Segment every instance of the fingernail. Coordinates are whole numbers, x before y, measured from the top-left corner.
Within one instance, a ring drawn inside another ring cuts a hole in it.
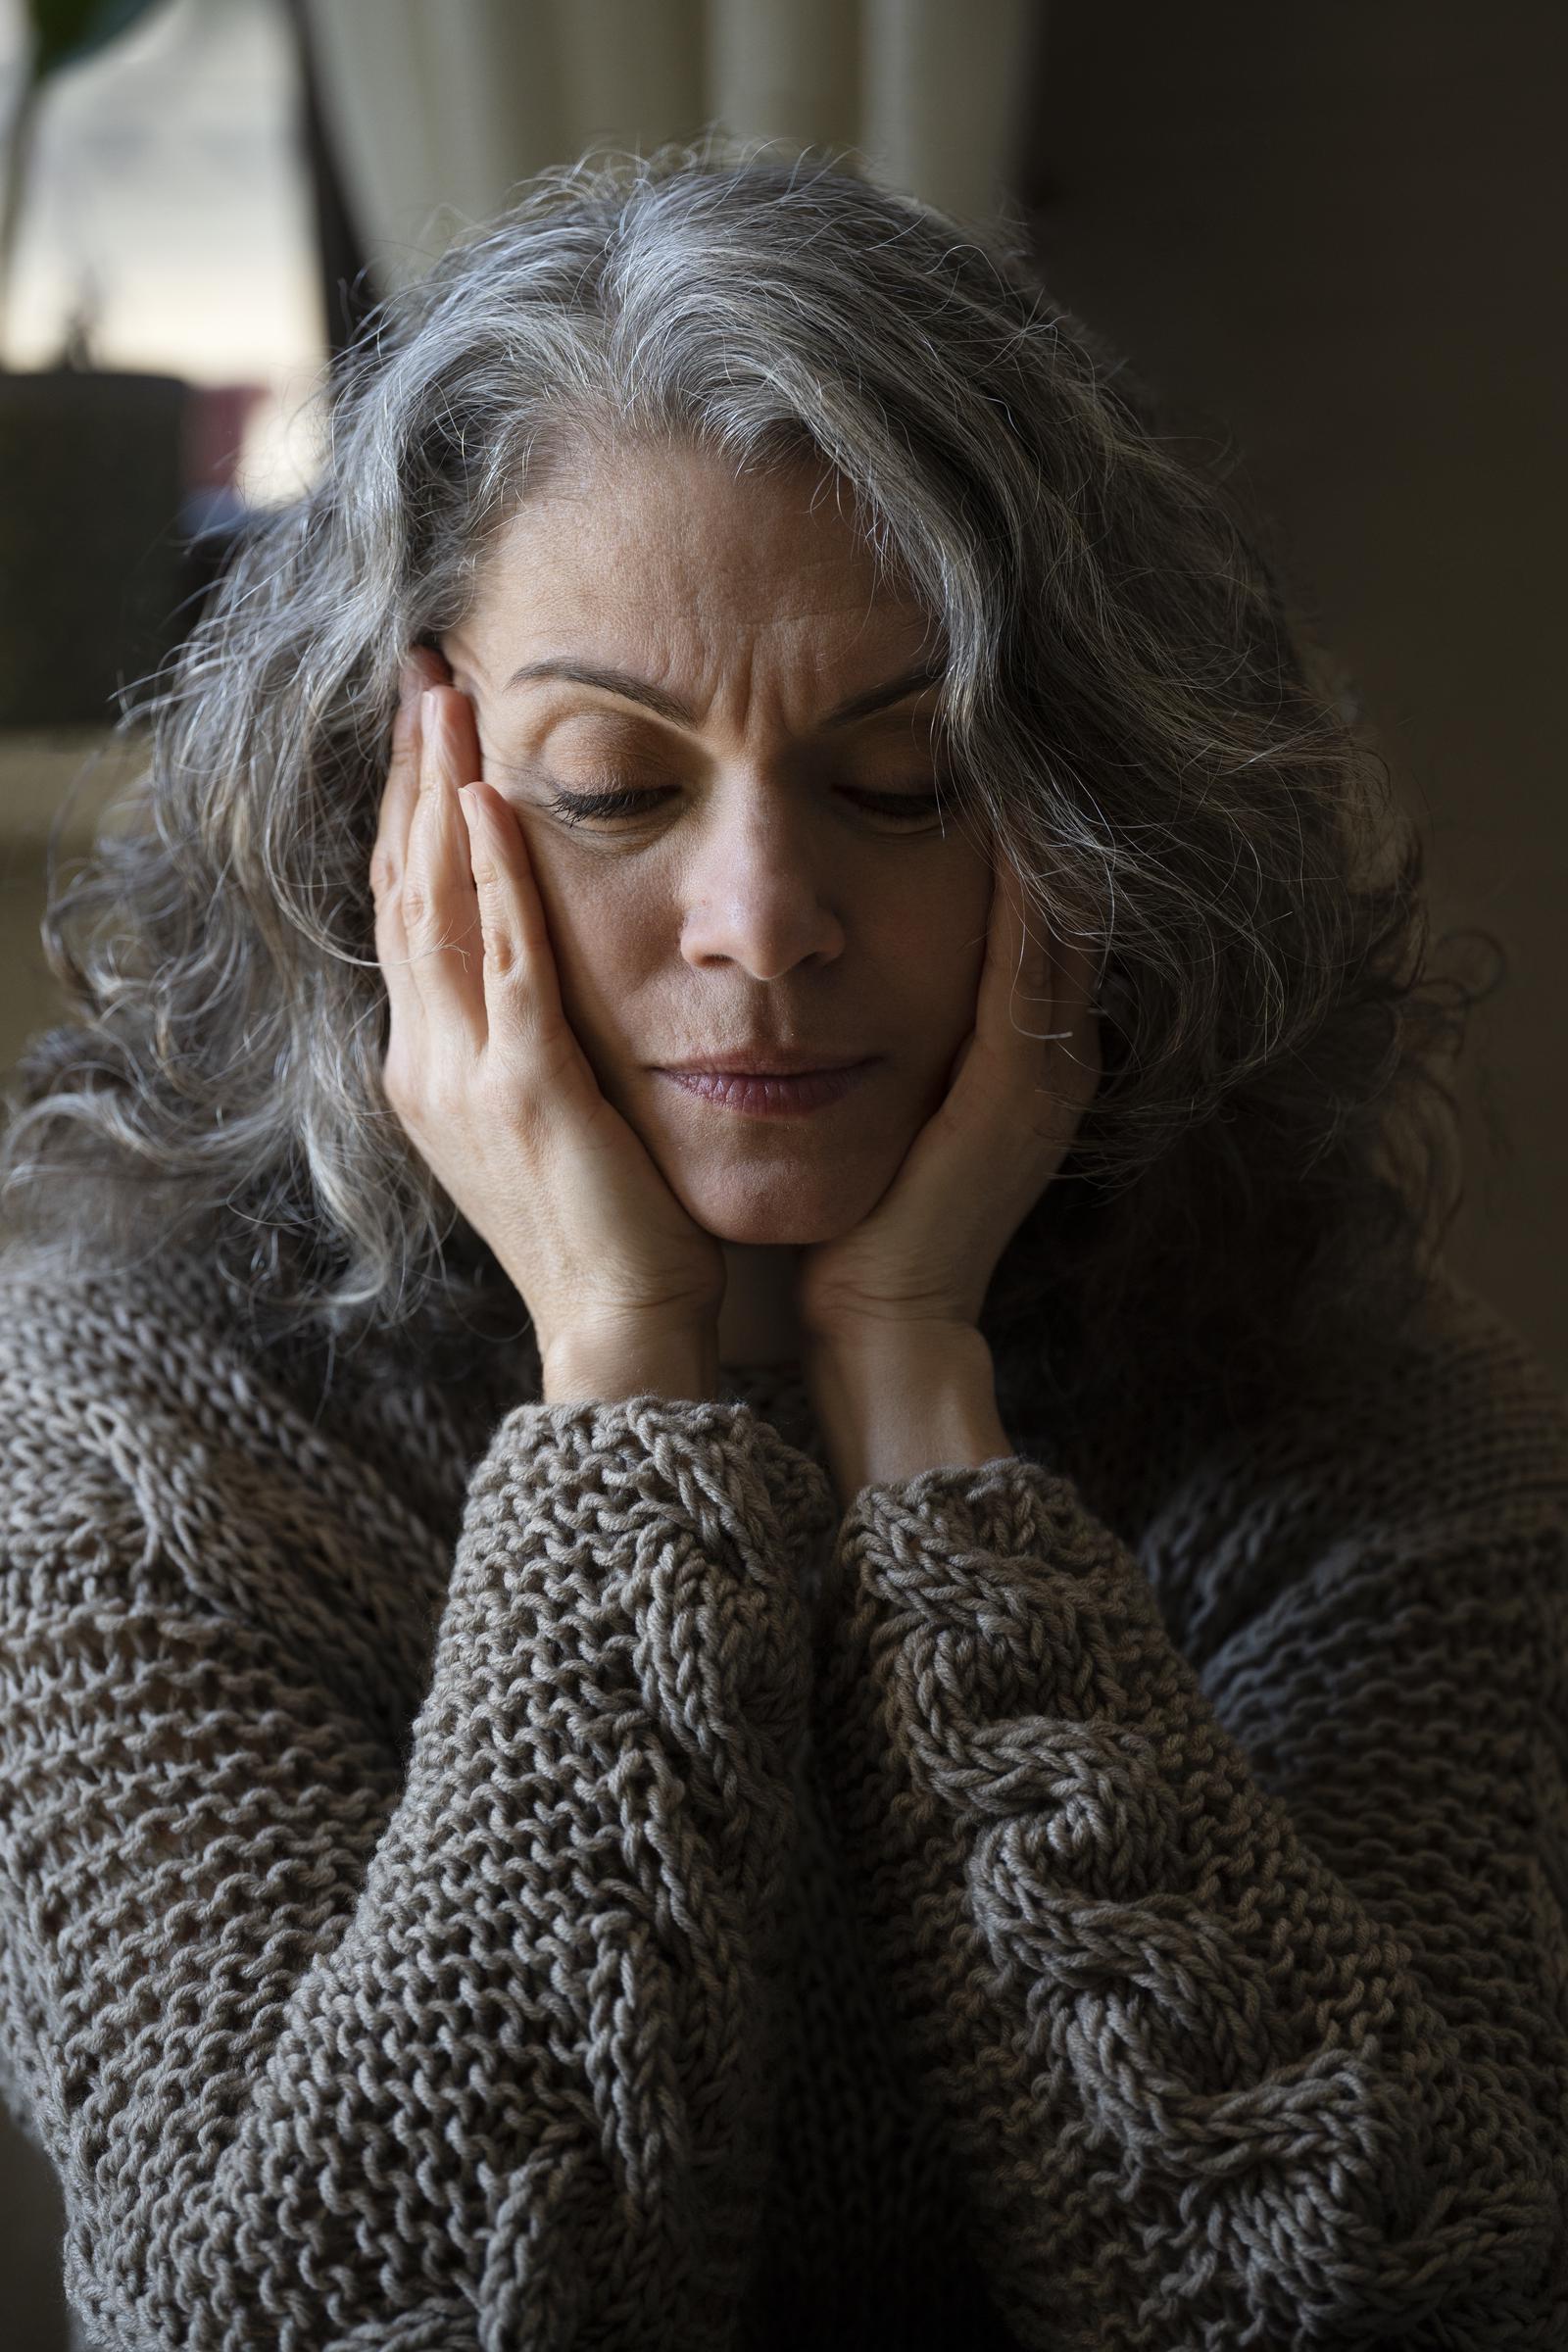
[[[426,688],[419,694],[418,707],[421,731],[427,738],[433,734],[439,720],[440,707],[437,690]]]
[[[408,707],[414,703],[421,689],[423,681],[417,667],[411,662],[405,662],[401,666],[399,678],[399,707]]]

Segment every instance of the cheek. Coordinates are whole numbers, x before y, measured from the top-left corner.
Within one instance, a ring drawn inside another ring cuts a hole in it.
[[[538,839],[530,843],[530,862],[544,914],[565,1016],[592,1060],[628,1051],[623,1033],[626,1008],[646,985],[646,976],[657,956],[658,915],[648,891],[594,864]]]

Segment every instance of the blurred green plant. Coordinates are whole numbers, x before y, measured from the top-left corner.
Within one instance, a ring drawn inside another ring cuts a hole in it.
[[[99,52],[138,21],[169,0],[24,0],[23,15],[24,47],[19,85],[13,102],[0,160],[0,368],[5,365],[6,334],[13,265],[24,201],[28,163],[41,101],[49,84],[63,70]]]

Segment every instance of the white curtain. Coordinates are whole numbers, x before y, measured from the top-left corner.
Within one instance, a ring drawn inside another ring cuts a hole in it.
[[[499,210],[515,181],[599,145],[647,152],[667,139],[688,139],[710,123],[737,135],[854,147],[875,176],[961,219],[990,215],[1005,192],[1018,139],[1031,45],[1040,35],[1045,0],[305,0],[326,113],[370,270],[383,289],[420,273],[456,229]]]

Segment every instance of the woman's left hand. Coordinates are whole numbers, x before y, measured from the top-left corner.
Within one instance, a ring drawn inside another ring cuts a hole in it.
[[[1089,1000],[1095,977],[1089,956],[1069,942],[1038,942],[1027,936],[1017,879],[1006,861],[998,865],[973,1029],[955,1058],[944,1099],[915,1138],[892,1184],[865,1220],[836,1240],[802,1248],[797,1269],[796,1306],[804,1330],[815,1346],[890,1335],[889,1326],[977,1327],[991,1276],[1009,1239],[1055,1175],[1101,1080],[1099,1022]]]

